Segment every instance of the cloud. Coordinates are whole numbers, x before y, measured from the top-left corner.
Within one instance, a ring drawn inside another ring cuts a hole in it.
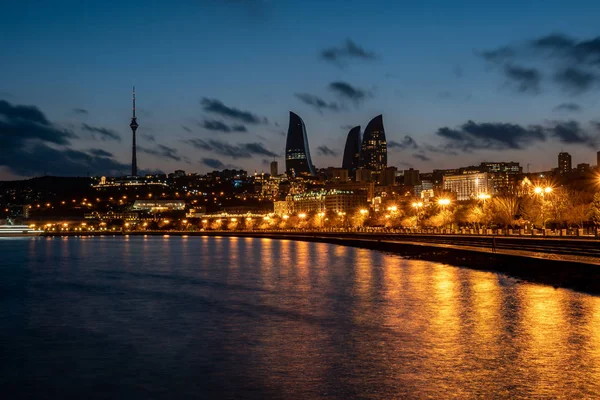
[[[75,114],[82,115],[88,115],[89,113],[89,111],[85,109],[81,108],[73,108],[73,110],[72,110]]]
[[[532,143],[538,141],[544,141],[546,136],[542,128],[537,126],[527,127],[523,127],[519,125],[507,123],[477,123],[472,121],[468,121],[456,129],[445,127],[438,129],[436,135],[444,139],[447,143],[446,149],[459,149],[465,151],[471,151],[477,149],[501,150],[510,149],[522,149]]]
[[[201,163],[211,168],[217,169],[218,170],[223,169],[225,168],[225,164],[219,160],[218,159],[210,158],[202,158]]]
[[[175,161],[181,161],[182,157],[178,155],[178,151],[177,149],[160,144],[158,144],[153,148],[149,148],[141,146],[137,146],[137,150],[143,153],[149,154],[159,158],[168,159]]]
[[[228,125],[223,122],[216,120],[208,120],[206,119],[199,125],[208,130],[226,133],[234,133],[247,132],[247,128],[243,125]]]
[[[182,129],[187,132],[190,133],[194,132],[191,130],[193,129],[191,129],[188,127],[184,125],[182,125]]]
[[[268,123],[268,119],[265,117],[260,117],[248,111],[239,110],[239,109],[227,106],[217,99],[213,99],[203,98],[200,102],[204,111],[212,113],[251,124],[255,124]]]
[[[113,130],[105,128],[91,126],[85,123],[81,124],[81,129],[91,133],[93,138],[96,139],[96,135],[99,135],[101,141],[110,140],[114,140],[120,142],[121,138],[119,134]]]
[[[58,127],[50,123],[45,116],[36,106],[13,105],[0,99],[0,147],[3,153],[23,147],[28,142],[35,141],[51,143],[57,145],[66,145],[70,144],[70,139],[74,139],[78,136],[69,131]]]
[[[436,134],[446,142],[441,151],[460,150],[466,152],[477,150],[519,150],[524,149],[533,144],[551,139],[558,139],[560,143],[594,146],[598,143],[598,137],[585,132],[576,121],[551,121],[543,125],[532,125],[525,127],[520,125],[507,123],[477,123],[469,121],[455,129],[444,127],[437,130]]]
[[[331,111],[336,112],[340,111],[340,107],[337,103],[333,102],[328,103],[321,98],[307,93],[297,93],[294,95],[304,103],[316,109],[320,113],[322,114],[323,110],[327,110]]]
[[[0,166],[6,167],[16,175],[31,176],[46,174],[71,176],[91,174],[118,174],[129,170],[129,166],[118,162],[111,158],[109,153],[94,152],[90,149],[90,153],[76,150],[69,148],[71,139],[76,139],[77,135],[61,128],[50,122],[43,113],[36,106],[13,105],[5,101],[0,101]]]
[[[345,82],[338,81],[330,83],[329,88],[339,96],[353,101],[356,103],[358,103],[365,99],[369,94],[367,91],[358,88],[353,86]]]
[[[87,152],[95,156],[102,157],[113,157],[113,154],[104,150],[100,149],[93,148],[88,150],[87,151]]]
[[[558,112],[577,112],[582,110],[582,108],[579,104],[573,103],[563,103],[556,106],[553,110],[553,111]]]
[[[277,154],[269,150],[261,143],[256,142],[250,143],[240,143],[233,145],[219,140],[211,139],[207,140],[199,139],[189,139],[184,142],[199,150],[209,151],[222,156],[230,157],[234,159],[245,158],[251,158],[255,155],[271,157],[278,157]]]
[[[155,136],[150,134],[144,133],[140,134],[140,136],[144,139],[149,142],[154,142],[156,141]]]
[[[388,141],[387,144],[388,149],[398,149],[402,150],[407,149],[417,149],[418,145],[417,144],[413,138],[407,135],[406,135],[401,142],[392,141]]]
[[[317,147],[317,154],[323,156],[337,156],[338,154],[338,152],[326,146],[321,146]]]
[[[359,60],[372,61],[378,59],[378,57],[373,51],[369,51],[361,47],[348,38],[341,46],[333,46],[320,51],[319,56],[321,59],[339,66],[343,66],[353,60]]]
[[[578,122],[575,121],[553,122],[554,126],[548,129],[550,136],[557,138],[564,144],[576,144],[592,146],[596,146],[598,142],[598,137],[593,137],[584,132]]]
[[[600,37],[583,40],[579,40],[560,33],[554,33],[531,40],[500,47],[494,50],[485,51],[478,53],[481,57],[492,64],[504,66],[504,75],[516,81],[521,92],[529,92],[536,89],[539,91],[542,78],[540,70],[535,69],[518,68],[522,70],[513,70],[513,62],[526,60],[535,63],[548,72],[553,78],[553,82],[572,94],[578,94],[590,90],[600,82]]]
[[[413,157],[419,160],[427,162],[432,160],[424,154],[422,153],[415,153],[417,154],[413,154]]]
[[[575,67],[568,67],[557,72],[554,77],[555,81],[565,90],[574,93],[580,93],[589,90],[594,84],[598,82],[598,76]]]
[[[540,93],[540,86],[542,75],[537,69],[531,68],[526,68],[509,64],[504,65],[504,74],[511,84],[514,84],[518,91],[524,93]]]

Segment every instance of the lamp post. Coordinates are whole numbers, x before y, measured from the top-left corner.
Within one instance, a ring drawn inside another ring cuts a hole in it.
[[[323,219],[325,215],[325,213],[324,212],[320,212],[316,215],[319,217],[319,226],[322,230],[323,226]]]
[[[542,222],[543,232],[545,236],[546,225],[546,222],[544,214],[544,199],[545,195],[549,195],[552,191],[552,188],[548,186],[544,187],[538,186],[534,188],[534,192],[541,197],[541,210]]]

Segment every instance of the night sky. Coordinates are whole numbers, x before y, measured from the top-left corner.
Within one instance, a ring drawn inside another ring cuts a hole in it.
[[[78,1],[15,1],[3,3],[0,26],[0,180],[41,175],[112,175],[129,173],[131,138],[131,87],[136,86],[138,105],[138,163],[141,171],[170,171],[206,172],[227,167],[243,167],[250,172],[268,170],[268,162],[278,160],[282,169],[289,110],[296,112],[305,120],[313,161],[317,167],[340,166],[346,134],[352,125],[365,126],[374,115],[383,114],[389,149],[389,164],[402,169],[410,166],[425,171],[476,164],[482,161],[518,161],[536,171],[554,168],[559,150],[571,152],[574,163],[595,163],[595,151],[600,148],[600,107],[598,100],[600,81],[600,2],[579,0],[576,5],[563,1],[427,1],[415,2],[379,1],[205,0],[169,2],[159,1]]]

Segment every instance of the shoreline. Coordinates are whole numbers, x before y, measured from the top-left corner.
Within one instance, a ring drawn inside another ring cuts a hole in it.
[[[548,285],[557,288],[570,289],[594,295],[600,295],[600,266],[582,261],[571,261],[497,252],[493,253],[485,249],[472,249],[458,248],[447,245],[442,246],[428,243],[359,238],[349,238],[321,235],[317,232],[292,233],[264,232],[231,232],[225,231],[185,232],[181,231],[163,232],[97,232],[61,233],[45,235],[46,237],[107,236],[178,236],[245,237],[325,243],[366,249],[398,255],[409,259],[422,260],[478,270],[502,273],[512,277],[529,282]]]

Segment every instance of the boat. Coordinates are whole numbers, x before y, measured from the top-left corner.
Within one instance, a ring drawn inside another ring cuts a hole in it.
[[[40,235],[45,231],[33,229],[26,225],[15,225],[11,219],[7,219],[6,224],[0,226],[0,237],[21,237],[38,236]]]

